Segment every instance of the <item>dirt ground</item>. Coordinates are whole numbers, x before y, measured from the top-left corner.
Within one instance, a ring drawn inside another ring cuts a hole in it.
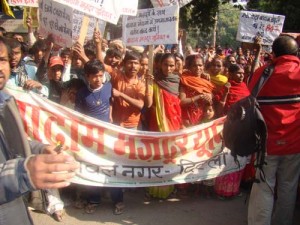
[[[109,197],[105,196],[102,197],[102,202],[94,214],[86,214],[83,210],[73,208],[74,201],[67,197],[63,197],[66,203],[65,214],[62,222],[57,222],[49,216],[41,213],[31,212],[35,225],[56,225],[60,224],[73,225],[95,225],[159,225],[220,225],[247,225],[247,202],[246,204],[247,193],[243,191],[242,196],[227,200],[220,200],[215,196],[209,197],[204,194],[196,195],[190,192],[189,195],[181,198],[177,197],[162,201],[157,199],[149,201],[144,201],[144,188],[137,189],[126,189],[124,193],[124,202],[126,206],[125,211],[122,215],[113,215],[112,210],[112,204]],[[300,205],[297,205],[295,212],[294,225],[300,225]]]

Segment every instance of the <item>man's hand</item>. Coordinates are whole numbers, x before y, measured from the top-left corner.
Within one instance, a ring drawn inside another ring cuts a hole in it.
[[[102,40],[101,34],[100,31],[98,31],[95,29],[93,37],[94,41],[96,44],[99,43],[101,44]]]
[[[39,154],[41,155],[36,155],[30,158],[27,162],[25,166],[32,183],[37,189],[52,189],[65,187],[71,184],[69,180],[75,176],[75,170],[79,168],[79,164],[75,161],[73,157],[63,154],[52,155],[46,154]]]
[[[55,145],[46,145],[43,150],[42,153],[45,154],[51,154],[55,155],[59,154],[63,151],[67,150],[67,147],[63,145],[53,146]],[[58,149],[59,147],[59,151]]]
[[[33,80],[27,80],[24,85],[24,89],[29,90],[31,90],[35,88],[39,90],[42,89],[42,84],[40,82]]]
[[[224,86],[224,89],[225,93],[229,93],[230,87],[231,89],[231,85],[228,81]]]
[[[212,80],[210,78],[210,74],[206,73],[202,73],[201,76],[201,78],[205,79],[209,81]]]
[[[30,30],[31,32],[32,28],[32,22],[33,24],[31,16],[28,16],[26,19],[26,24],[28,28],[28,30]]]
[[[116,89],[114,87],[113,90],[113,97],[121,97],[121,95],[122,93]]]
[[[84,49],[84,47],[78,42],[76,42],[73,48],[73,52],[76,53],[83,62],[84,63],[88,62],[89,60],[89,59],[86,55]]]

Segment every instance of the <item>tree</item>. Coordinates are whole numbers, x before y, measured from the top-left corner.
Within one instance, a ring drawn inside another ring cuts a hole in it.
[[[218,11],[219,6],[220,2],[219,0],[201,0],[195,1],[195,0],[180,9],[180,27],[187,28],[185,29],[194,28],[200,29],[202,33],[209,33],[214,25],[215,21],[215,17]]]
[[[225,46],[227,44],[235,48],[239,44],[236,40],[236,37],[239,21],[240,10],[237,8],[229,4],[223,4],[225,5],[220,5],[219,11],[218,15],[219,15],[218,19],[217,32],[217,43],[221,45],[221,46]]]
[[[292,0],[250,0],[248,4],[248,8],[252,10],[262,11],[263,12],[276,14],[285,15],[285,17],[284,30],[289,31],[298,31],[299,33],[300,27],[300,1]]]

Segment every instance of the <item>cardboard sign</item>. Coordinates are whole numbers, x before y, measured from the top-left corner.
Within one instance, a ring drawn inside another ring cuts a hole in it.
[[[123,42],[127,45],[134,45],[167,44],[173,44],[178,43],[178,37],[177,35],[178,31],[179,13],[179,8],[176,4],[175,6],[164,7],[160,8],[153,8],[149,9],[139,10],[136,16],[123,16]]]
[[[236,40],[243,42],[253,43],[256,36],[262,36],[262,45],[272,45],[272,44],[276,37],[278,37],[282,31],[284,23],[285,17],[286,16],[265,13],[257,12],[245,11],[241,11],[240,16],[240,20]]]
[[[62,47],[72,47],[72,29],[73,9],[67,6],[61,4],[57,2],[50,0],[39,0],[39,12],[40,24],[39,31],[41,35],[46,36],[51,33],[54,38],[54,42],[58,45]]]
[[[151,0],[152,5],[156,8],[157,7],[163,7],[172,5],[176,5],[177,4],[181,7],[182,7],[191,2],[193,0]]]
[[[8,0],[8,4],[11,6],[19,6],[34,7],[38,7],[38,1],[40,0]]]
[[[88,15],[114,24],[118,24],[117,23],[121,14],[121,12],[123,4],[122,4],[121,0],[54,0],[54,1],[70,7]]]

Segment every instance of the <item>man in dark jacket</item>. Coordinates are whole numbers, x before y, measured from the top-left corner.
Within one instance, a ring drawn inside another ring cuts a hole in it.
[[[272,48],[274,56],[273,62],[274,66],[274,70],[270,77],[258,95],[258,100],[268,129],[267,148],[266,164],[263,168],[266,182],[262,181],[253,185],[249,202],[248,215],[248,225],[270,225],[272,220],[273,225],[293,225],[293,216],[296,198],[298,181],[300,173],[300,70],[300,61],[297,56],[298,48],[297,42],[291,37],[287,36],[281,36],[274,40]],[[252,90],[262,74],[265,68],[265,66],[256,70],[249,85],[249,89]],[[276,182],[277,184],[277,197],[275,205],[274,203],[274,195]],[[261,174],[257,174],[257,178],[261,178]]]
[[[6,94],[3,90],[10,75],[9,54],[9,49],[5,39],[0,36],[0,224],[19,225],[31,225],[32,221],[22,198],[23,195],[31,191],[39,189],[48,189],[65,187],[69,185],[69,180],[75,175],[74,171],[79,167],[72,157],[64,154],[59,154],[54,151],[54,146],[45,145],[38,142],[28,142],[24,131],[22,122],[16,105],[13,97]],[[31,155],[32,153],[39,155]]]

